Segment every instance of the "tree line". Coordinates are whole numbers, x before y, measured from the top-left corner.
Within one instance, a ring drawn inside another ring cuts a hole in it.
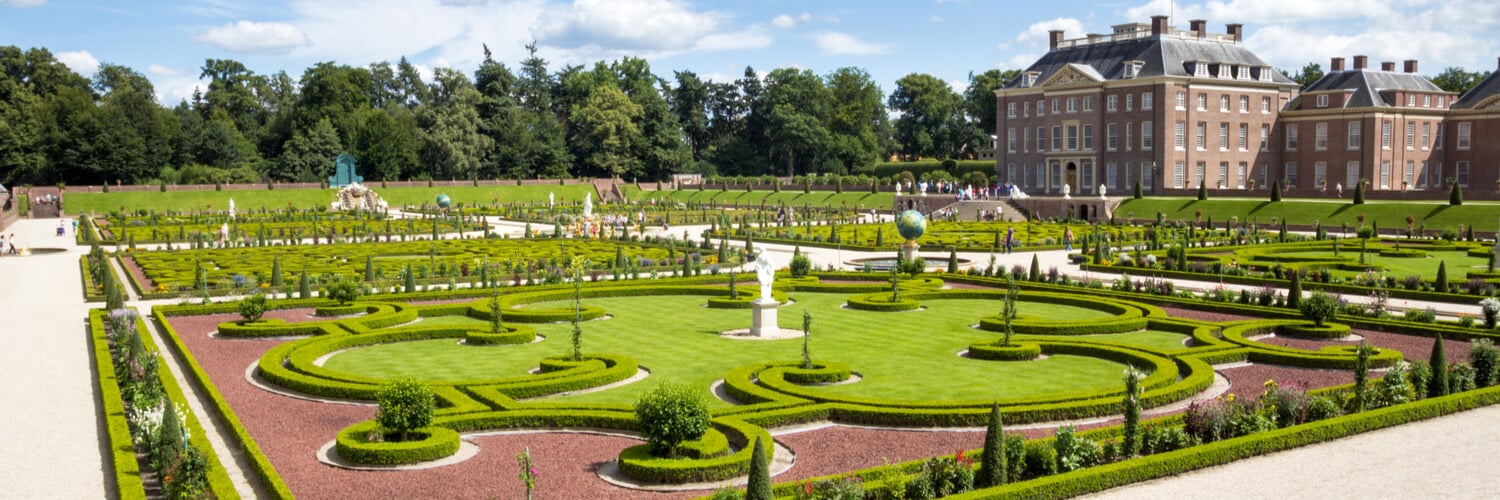
[[[900,79],[889,96],[859,67],[843,67],[821,75],[806,69],[779,68],[762,75],[750,67],[734,82],[711,82],[690,71],[674,71],[670,79],[655,75],[646,60],[633,57],[551,69],[532,44],[516,68],[494,60],[486,46],[483,61],[472,75],[449,68],[435,68],[428,80],[406,58],[356,67],[321,61],[296,79],[284,71],[259,75],[234,59],[207,59],[199,70],[208,87],[171,107],[161,106],[151,81],[130,67],[105,62],[90,80],[71,71],[44,48],[0,47],[0,178],[9,183],[49,184],[270,182],[317,182],[332,174],[334,157],[346,151],[356,157],[366,180],[603,177],[660,181],[677,172],[711,175],[779,175],[846,174],[894,155],[906,158],[966,158],[987,145],[995,124],[994,90],[1017,73],[998,69],[970,75],[968,90],[960,94],[936,76],[912,73]]]

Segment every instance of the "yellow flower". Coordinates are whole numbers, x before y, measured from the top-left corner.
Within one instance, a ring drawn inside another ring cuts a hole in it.
[[[1226,401],[1229,402],[1233,402],[1235,399],[1235,394],[1231,393],[1230,392],[1227,396]]]

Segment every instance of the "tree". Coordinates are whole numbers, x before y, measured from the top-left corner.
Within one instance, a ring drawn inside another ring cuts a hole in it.
[[[642,435],[653,448],[653,452],[676,459],[678,445],[684,441],[700,438],[708,429],[710,416],[707,403],[703,396],[686,386],[669,383],[663,383],[636,402],[634,409]]]
[[[1309,63],[1290,78],[1301,86],[1301,90],[1306,90],[1314,83],[1322,78],[1325,74],[1319,63]]]
[[[421,146],[421,133],[418,128],[416,116],[401,106],[387,109],[370,109],[362,111],[350,147],[352,154],[357,158],[359,171],[367,180],[396,180],[413,176],[419,172],[419,153]]]
[[[1367,388],[1369,360],[1375,353],[1375,348],[1362,340],[1356,349],[1356,361],[1354,367],[1354,404],[1355,411],[1362,411],[1366,408],[1368,399]]]
[[[1282,201],[1282,195],[1281,182],[1277,181],[1278,182],[1273,182],[1272,190],[1270,200],[1272,202],[1278,202]]]
[[[1307,297],[1299,302],[1299,309],[1305,317],[1314,321],[1316,327],[1323,327],[1325,322],[1330,322],[1338,316],[1338,298],[1331,294],[1320,290],[1315,290]]]
[[[1429,78],[1433,84],[1445,91],[1461,94],[1469,91],[1488,75],[1475,72],[1470,72],[1458,67],[1449,67],[1438,74]]]
[[[574,112],[573,120],[578,129],[579,142],[574,145],[586,153],[581,159],[602,176],[621,177],[641,169],[640,159],[632,154],[635,144],[642,139],[641,132],[636,122],[643,112],[640,106],[631,101],[623,92],[611,85],[597,88],[584,104]]]
[[[325,286],[323,296],[337,301],[341,305],[345,305],[358,299],[361,294],[361,289],[354,281],[345,279],[341,276],[337,276],[332,282]]]
[[[1497,366],[1500,366],[1500,352],[1494,345],[1492,339],[1475,339],[1471,344],[1469,358],[1471,364],[1475,372],[1475,386],[1481,388],[1488,387],[1495,384]]]
[[[761,438],[758,434],[754,442],[751,460],[747,489],[744,499],[749,500],[773,500],[775,496],[772,488],[767,457]]]
[[[1437,271],[1434,286],[1435,291],[1442,293],[1447,293],[1449,289],[1449,279],[1445,260],[1441,261]]]
[[[1361,179],[1356,182],[1355,190],[1352,202],[1353,205],[1361,205],[1365,204],[1365,187],[1368,182],[1364,179]]]
[[[490,325],[490,332],[497,334],[504,331],[503,322],[502,305],[499,298],[499,288],[496,288],[488,304],[491,310]]]
[[[306,299],[311,297],[310,285],[307,274],[306,269],[303,269],[300,274],[299,283],[299,298]]]
[[[1142,183],[1138,178],[1134,184],[1133,199],[1143,199],[1143,188]]]
[[[259,321],[267,310],[267,300],[264,294],[258,293],[253,293],[239,300],[237,309],[244,322],[252,322]]]
[[[472,178],[479,170],[483,156],[492,148],[493,140],[481,132],[481,122],[477,109],[481,96],[464,74],[448,68],[437,68],[434,72],[434,81],[431,86],[430,103],[420,108],[417,117],[418,124],[422,131],[421,138],[420,161],[437,177],[462,178]]]
[[[410,377],[401,377],[379,387],[375,395],[378,407],[375,419],[382,430],[395,435],[399,441],[410,440],[412,431],[431,425],[436,404],[435,395],[431,388]]]
[[[296,132],[288,142],[280,160],[274,177],[299,182],[319,182],[333,173],[334,161],[345,149],[339,139],[337,132],[329,120],[321,119],[314,124],[310,130]]]
[[[830,137],[825,118],[830,113],[832,96],[822,80],[810,71],[791,68],[780,68],[767,74],[762,106],[765,111],[769,158],[784,163],[787,177],[796,176],[799,165],[804,173],[812,173],[823,157],[826,145],[830,143]]]
[[[1202,201],[1207,200],[1207,191],[1205,183],[1203,180],[1200,180],[1197,193],[1197,200]]]
[[[999,405],[997,401],[992,406],[982,452],[980,467],[974,479],[974,488],[985,488],[1003,485],[1008,482],[1008,468],[1003,429],[1003,423]]]
[[[1458,182],[1454,181],[1451,184],[1451,188],[1449,198],[1449,206],[1459,206],[1463,204],[1462,188]]]
[[[952,273],[958,273],[958,259],[956,255],[956,247],[950,245],[950,255],[948,261],[948,265],[947,272]]]
[[[1428,398],[1449,395],[1448,374],[1448,366],[1445,354],[1442,333],[1436,333],[1434,337],[1434,343],[1430,354],[1429,365],[1432,372],[1426,389]]]
[[[981,132],[988,134],[996,131],[997,120],[996,97],[993,91],[1002,87],[1019,75],[1019,70],[1010,70],[990,69],[980,74],[976,75],[971,72],[969,76],[969,84],[963,94],[965,112],[968,117]]]
[[[582,265],[575,264],[573,268],[571,277],[573,282],[574,294],[573,298],[574,306],[574,315],[571,322],[572,326],[571,344],[572,346],[572,360],[576,362],[583,360],[581,349],[582,339],[582,332],[580,324],[582,320],[581,291],[583,279],[582,278]]]
[[[1017,309],[1018,295],[1018,291],[1013,277],[1010,273],[1006,273],[1006,277],[1007,291],[1003,301],[1003,306],[1001,315],[1004,327],[1003,345],[1009,346],[1013,330],[1012,322],[1018,315]]]
[[[682,129],[682,134],[687,140],[692,160],[696,162],[702,159],[709,140],[709,119],[707,107],[710,92],[709,83],[702,80],[692,71],[675,71],[676,86],[672,88],[668,101],[672,111]]]
[[[411,293],[415,292],[415,278],[411,264],[408,263],[402,274],[403,274],[403,291],[406,293]]]
[[[1041,274],[1037,254],[1033,253],[1033,258],[1030,265],[1028,276],[1028,281],[1037,282],[1041,281]]]
[[[913,73],[903,77],[896,82],[896,88],[888,100],[890,111],[900,114],[895,123],[895,140],[901,153],[908,157],[934,157],[953,158],[983,142],[987,135],[964,118],[962,100],[947,83],[932,75]]]
[[[282,273],[282,268],[280,263],[279,256],[273,258],[273,262],[270,285],[274,287],[281,287],[284,283],[284,279]]]
[[[1127,458],[1138,453],[1141,447],[1142,430],[1141,425],[1141,405],[1139,399],[1141,392],[1140,384],[1143,374],[1132,366],[1128,366],[1125,372],[1125,395],[1122,403],[1124,407],[1124,418],[1121,455]]]
[[[885,97],[879,86],[865,70],[852,67],[842,67],[825,76],[830,102],[830,110],[826,117],[828,140],[824,168],[836,160],[839,165],[850,171],[879,161],[887,142],[889,125],[885,107]],[[824,174],[843,174],[847,172],[819,168]]]

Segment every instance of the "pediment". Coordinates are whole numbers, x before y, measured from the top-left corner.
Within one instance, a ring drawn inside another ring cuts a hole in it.
[[[1094,83],[1104,81],[1103,76],[1090,66],[1073,63],[1069,63],[1061,68],[1045,81],[1042,86],[1066,85],[1080,83]]]

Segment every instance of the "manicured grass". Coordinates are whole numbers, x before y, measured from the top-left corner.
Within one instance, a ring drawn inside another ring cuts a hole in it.
[[[1357,214],[1365,214],[1368,221],[1373,221],[1386,230],[1404,229],[1406,215],[1412,215],[1419,226],[1424,224],[1429,231],[1458,227],[1462,224],[1481,224],[1479,228],[1489,230],[1500,210],[1500,205],[1481,202],[1468,202],[1460,206],[1449,206],[1447,200],[1397,201],[1369,201],[1363,205],[1353,205],[1347,200],[1286,200],[1276,203],[1269,202],[1268,198],[1256,199],[1213,199],[1201,201],[1185,197],[1175,198],[1149,197],[1138,200],[1126,199],[1113,213],[1118,220],[1133,217],[1138,221],[1154,220],[1158,212],[1164,213],[1167,220],[1192,221],[1200,210],[1205,218],[1211,217],[1216,224],[1221,224],[1234,216],[1245,222],[1252,217],[1264,224],[1273,218],[1284,219],[1291,225],[1312,226],[1316,220],[1330,231],[1337,230],[1341,222],[1347,222],[1350,228],[1357,227]]]
[[[1102,334],[1078,336],[1076,339],[1106,342],[1155,350],[1163,352],[1173,352],[1188,349],[1183,342],[1189,335],[1179,333],[1151,330],[1144,331],[1112,334]],[[1031,336],[1018,336],[1017,338],[1024,339]]]
[[[641,202],[653,199],[700,204],[766,205],[772,207],[782,204],[793,206],[828,207],[867,210],[872,208],[888,212],[894,205],[894,194],[889,192],[869,193],[868,189],[846,188],[845,192],[815,191],[805,194],[799,189],[792,190],[784,189],[780,192],[762,190],[747,192],[743,190],[732,190],[728,191],[708,190],[700,191],[693,189],[653,191],[641,190],[634,186],[622,186],[621,190],[631,202]]]
[[[1093,231],[1092,225],[1080,223],[1067,224],[1044,222],[986,222],[928,221],[925,233],[918,241],[924,247],[953,247],[971,251],[1001,248],[995,243],[1002,240],[1009,230],[1014,229],[1015,247],[1061,246],[1065,228],[1072,227],[1076,243],[1081,244],[1081,238]],[[904,241],[899,235],[893,222],[880,223],[802,226],[780,228],[752,229],[758,239],[770,238],[826,242],[836,230],[842,244],[875,247],[878,233],[881,239],[880,248],[896,248]],[[1132,230],[1123,232],[1113,232],[1117,240],[1132,241],[1140,232]]]
[[[996,334],[971,328],[980,317],[996,313],[998,302],[979,300],[934,300],[924,302],[928,309],[903,313],[872,313],[841,308],[848,294],[793,293],[794,303],[779,309],[779,326],[800,330],[803,310],[813,314],[812,360],[846,363],[865,378],[860,382],[817,389],[833,395],[886,398],[909,401],[1002,399],[1113,388],[1122,366],[1117,363],[1088,357],[1060,356],[1033,362],[994,362],[961,358],[956,355],[974,341],[997,338]],[[720,338],[718,331],[749,327],[749,311],[704,308],[704,298],[678,295],[584,300],[584,304],[604,307],[612,317],[583,323],[583,351],[630,355],[652,373],[647,380],[600,392],[550,398],[559,401],[628,404],[663,381],[682,382],[707,394],[712,383],[737,366],[767,361],[801,359],[802,338],[768,341]],[[400,343],[355,349],[335,356],[324,366],[368,376],[410,375],[443,380],[500,376],[525,372],[545,356],[571,354],[569,323],[535,325],[546,341],[520,346],[480,347],[461,346],[451,340]],[[1025,316],[1075,319],[1105,315],[1085,308],[1022,301],[1019,312]],[[571,301],[534,304],[539,308],[570,307]]]
[[[227,210],[230,198],[235,200],[237,210],[245,211],[262,208],[279,209],[291,206],[298,208],[327,207],[335,200],[335,189],[286,189],[256,190],[83,193],[64,193],[65,207],[70,213],[88,213],[105,214],[123,208],[129,211],[140,209],[153,209],[159,212],[170,210],[176,211]],[[596,203],[599,197],[591,184],[502,186],[453,186],[380,188],[378,183],[368,184],[393,208],[433,202],[438,194],[448,194],[455,204],[478,204],[526,202],[546,203],[551,192],[558,203],[569,203],[583,199],[586,193],[593,193]]]

